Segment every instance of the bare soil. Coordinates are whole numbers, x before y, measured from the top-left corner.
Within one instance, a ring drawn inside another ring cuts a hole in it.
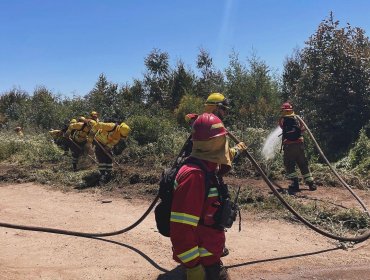
[[[129,232],[121,235],[98,239],[85,238],[39,232],[26,231],[0,227],[0,279],[23,279],[180,279],[183,272],[172,259],[170,241],[156,231],[153,212],[140,225]],[[370,279],[370,240],[346,249],[340,248],[338,242],[322,236],[300,224],[293,224],[285,221],[262,218],[258,215],[242,212],[242,231],[238,232],[237,225],[227,232],[227,246],[231,253],[222,260],[229,269],[231,279],[263,279],[267,280],[284,279],[290,280],[303,279],[314,279],[318,280],[339,279],[363,280]],[[13,184],[1,183],[0,188],[0,222],[62,229],[86,232],[110,232],[124,228],[136,221],[149,206],[150,199],[126,199],[133,196],[103,192],[98,188],[82,191],[63,192],[49,186],[31,183]],[[302,191],[299,196],[315,199],[330,198],[332,202],[344,206],[353,204],[353,199],[345,193],[334,188],[322,188],[315,192]],[[233,183],[258,186],[265,192],[269,191],[260,180],[250,180],[232,179]],[[369,206],[370,198],[369,192],[360,191],[359,195]],[[124,186],[127,192],[136,185]]]

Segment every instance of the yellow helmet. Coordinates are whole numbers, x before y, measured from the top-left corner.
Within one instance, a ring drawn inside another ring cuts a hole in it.
[[[83,122],[87,119],[85,117],[81,116],[79,117],[78,118],[78,122]]]
[[[130,134],[131,130],[129,126],[123,122],[119,125],[119,131],[122,137],[126,137]]]
[[[93,127],[98,123],[96,121],[92,119],[88,119],[87,123],[88,127],[92,128]]]
[[[77,122],[77,120],[73,118],[73,119],[70,120],[70,124],[72,124]]]
[[[96,111],[92,111],[90,114],[90,116],[93,116],[91,117],[96,116],[97,118],[98,114]]]
[[[208,97],[205,103],[206,107],[222,106],[223,107],[227,109],[229,109],[229,101],[225,97],[223,94],[219,93],[211,93]]]

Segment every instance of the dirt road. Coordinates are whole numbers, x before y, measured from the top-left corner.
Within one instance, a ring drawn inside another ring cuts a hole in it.
[[[129,279],[180,279],[181,271],[171,257],[170,241],[156,232],[153,213],[142,224],[125,234],[102,239],[92,239],[38,232],[23,231],[0,227],[0,278],[16,280],[21,279]],[[359,244],[347,250],[339,249],[336,242],[321,236],[303,226],[272,220],[260,220],[243,212],[242,232],[238,232],[237,225],[227,233],[227,245],[231,254],[223,259],[233,279],[263,279],[267,280],[284,279],[314,279],[318,280],[339,279],[370,279],[370,241]],[[150,206],[148,201],[103,196],[97,189],[95,193],[77,192],[62,193],[44,186],[28,183],[13,185],[0,184],[0,222],[7,223],[49,227],[88,232],[109,232],[123,228],[135,221]]]

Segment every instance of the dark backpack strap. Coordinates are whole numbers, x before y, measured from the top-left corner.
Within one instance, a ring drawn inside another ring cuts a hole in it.
[[[285,139],[294,141],[298,139],[302,135],[301,132],[300,124],[298,120],[295,116],[287,116],[283,117],[283,125],[282,129],[283,131],[283,135],[282,140],[284,141]]]
[[[85,121],[84,120],[83,125],[80,129],[75,129],[75,131],[83,131],[86,126],[87,126],[87,122]]]
[[[108,133],[112,132],[117,128],[118,124],[116,122],[115,125],[112,130],[107,131]]]

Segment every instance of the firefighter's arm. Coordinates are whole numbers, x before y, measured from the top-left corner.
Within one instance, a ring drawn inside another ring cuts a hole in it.
[[[245,143],[243,142],[239,142],[239,143],[234,146],[235,147],[230,148],[231,157],[231,161],[232,160],[236,157],[243,153],[243,152],[247,150],[247,147]]]
[[[193,123],[197,118],[198,116],[198,114],[195,114],[191,113],[192,114],[187,114],[185,117],[185,122],[189,124],[191,127]]]
[[[193,268],[200,264],[200,249],[195,232],[199,222],[204,204],[205,188],[205,181],[204,174],[199,170],[192,170],[185,176],[181,176],[177,187],[174,192],[173,202],[171,210],[170,229],[171,240],[173,247],[174,254],[179,261],[187,268]]]
[[[281,117],[278,122],[278,125],[281,127],[279,128],[283,128],[283,126],[284,118]]]
[[[300,127],[302,134],[305,130],[306,132],[306,128],[301,120],[299,120]]]
[[[56,138],[61,136],[62,134],[61,130],[57,130],[51,129],[53,130],[49,130],[49,134],[53,139],[57,139]]]
[[[103,131],[104,132],[108,132],[113,130],[116,125],[115,123],[109,123],[99,122],[93,127],[95,128],[96,126],[96,131],[99,130]]]
[[[71,134],[72,130],[77,129],[77,130],[81,129],[82,125],[81,123],[74,123],[69,125],[67,130],[66,131],[63,135],[64,137],[69,138]]]

